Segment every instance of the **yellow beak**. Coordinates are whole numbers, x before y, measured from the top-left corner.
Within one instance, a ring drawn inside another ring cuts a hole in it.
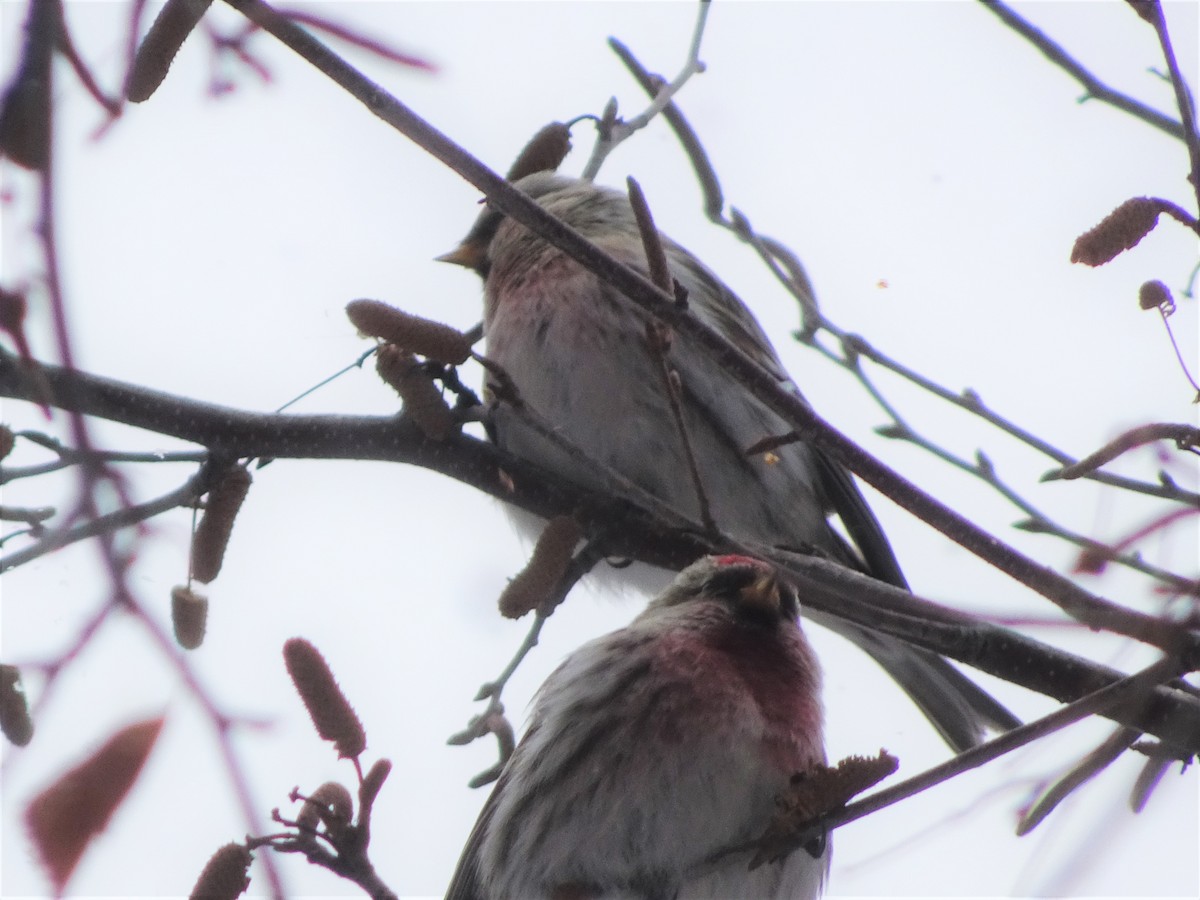
[[[778,617],[781,611],[782,601],[778,582],[774,576],[764,574],[748,585],[739,592],[739,603],[744,607],[755,610],[772,617]]]
[[[486,251],[485,246],[477,242],[465,241],[450,252],[436,257],[435,261],[449,263],[480,272],[484,267]]]

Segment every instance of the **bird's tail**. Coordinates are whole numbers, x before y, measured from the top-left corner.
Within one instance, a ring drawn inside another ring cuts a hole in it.
[[[1005,731],[1021,725],[1021,721],[994,698],[945,659],[931,652],[910,646],[895,638],[866,630],[840,620],[827,623],[866,652],[899,684],[952,748],[960,753],[981,743],[988,729]]]

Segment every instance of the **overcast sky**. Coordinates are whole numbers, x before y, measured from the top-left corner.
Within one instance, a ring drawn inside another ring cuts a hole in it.
[[[1136,423],[1196,421],[1196,408],[1156,314],[1137,309],[1137,285],[1160,277],[1180,294],[1195,259],[1195,240],[1168,222],[1114,265],[1094,270],[1068,264],[1072,241],[1128,196],[1161,195],[1190,208],[1183,145],[1100,103],[1077,103],[1081,89],[977,3],[714,3],[702,55],[709,67],[678,98],[721,174],[727,200],[802,256],[829,317],[951,389],[975,388],[988,404],[1070,453],[1082,455]],[[457,243],[475,216],[479,192],[393,132],[309,67],[261,35],[252,45],[272,80],[225,62],[237,89],[216,100],[206,94],[211,57],[200,35],[187,42],[161,91],[94,140],[102,116],[63,67],[57,70],[60,248],[74,343],[84,369],[247,411],[272,409],[353,360],[367,347],[341,312],[350,299],[370,296],[466,329],[481,316],[477,278],[431,260]],[[353,775],[315,735],[285,676],[279,650],[288,636],[305,635],[323,650],[368,728],[368,761],[386,755],[396,766],[376,808],[373,853],[383,877],[404,896],[440,896],[484,796],[465,782],[494,761],[495,745],[444,746],[477,710],[473,693],[503,668],[526,629],[498,618],[493,601],[526,553],[497,502],[431,473],[395,465],[279,461],[257,474],[212,598],[208,641],[188,658],[223,709],[272,723],[236,741],[264,816],[291,790]],[[1195,771],[1170,777],[1139,818],[1126,811],[1137,760],[1121,760],[1025,839],[1013,836],[1017,816],[1043,779],[1054,779],[1111,731],[1091,722],[837,832],[830,894],[838,896],[1197,896],[1200,789]],[[501,172],[542,124],[600,111],[611,95],[632,115],[645,101],[604,42],[616,35],[652,69],[672,75],[683,62],[696,11],[691,3],[337,3],[305,6],[436,62],[434,75],[397,67],[348,48],[345,54],[421,115]],[[246,833],[205,720],[175,672],[132,622],[110,622],[61,680],[27,750],[3,750],[2,895],[39,896],[49,890],[20,831],[27,799],[119,726],[163,713],[168,724],[143,776],[70,885],[77,895],[185,895],[211,850]],[[885,419],[852,379],[790,340],[796,307],[743,245],[704,221],[692,176],[668,127],[658,122],[611,157],[598,180],[640,179],[661,228],[702,257],[749,303],[817,410],[909,477],[1047,565],[1069,572],[1074,554],[1064,542],[1011,529],[1023,515],[994,492],[915,449],[872,434]],[[1038,620],[1028,632],[1130,670],[1153,659],[1143,649],[1079,634],[1050,608],[875,494],[871,496],[912,583],[922,595],[1004,619]],[[1072,529],[1109,541],[1144,523],[1157,507],[1078,484],[1038,484],[1051,462],[886,378],[883,386],[919,427],[960,455],[982,448],[1031,502]],[[896,689],[863,657],[815,627],[809,630],[826,667],[829,756],[892,750],[907,775],[946,757],[946,749]],[[5,663],[32,664],[59,655],[107,594],[94,547],[83,544],[4,575],[0,646]],[[1153,33],[1122,2],[1024,3],[1019,8],[1114,86],[1171,113]],[[579,642],[628,622],[643,601],[578,590],[554,618],[505,699],[515,723],[543,677]],[[153,522],[130,580],[140,601],[166,621],[170,588],[184,580],[190,515],[180,510]],[[38,283],[37,243],[26,230],[34,182],[5,164],[2,283]],[[67,10],[75,39],[107,87],[120,72],[124,4],[75,2]],[[368,370],[350,374],[298,406],[303,412],[393,413],[397,400]],[[1195,522],[1145,546],[1146,556],[1185,575],[1198,571]],[[294,858],[280,863],[295,896],[354,896],[351,886]],[[1085,586],[1150,611],[1161,601],[1144,580],[1114,572]],[[6,486],[6,505],[67,504],[72,482],[44,479]],[[1168,7],[1184,71],[1196,74],[1197,5]],[[163,465],[130,473],[134,495],[144,500],[178,486],[191,470]],[[179,449],[165,439],[97,423],[96,442],[119,449]],[[0,2],[2,71],[12,72],[24,5]],[[1193,370],[1198,355],[1196,302],[1180,298],[1175,330]],[[1025,718],[1051,710],[1046,699],[1000,685],[996,692]],[[65,435],[22,404],[4,403],[4,421]],[[36,355],[54,358],[47,316],[36,308],[29,323]],[[1116,467],[1151,481],[1161,463],[1148,449]],[[564,171],[579,172],[589,136],[582,124]],[[239,19],[218,7],[213,24],[228,33]],[[1195,465],[1172,470],[1195,490]],[[18,463],[45,458],[23,448]]]

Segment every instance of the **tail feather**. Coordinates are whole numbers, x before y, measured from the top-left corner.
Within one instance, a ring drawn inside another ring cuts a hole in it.
[[[865,651],[899,684],[946,741],[958,753],[982,743],[987,729],[1005,731],[1019,726],[1022,721],[944,658],[926,650],[913,647],[893,638],[839,623],[838,631]]]
[[[821,618],[822,623],[848,638],[871,656],[905,691],[951,747],[960,752],[980,744],[988,728],[1003,731],[1019,726],[1022,722],[994,698],[941,656],[843,621]],[[849,473],[818,450],[810,448],[827,498],[857,548],[858,554],[846,549],[866,574],[897,587],[909,589],[898,562],[876,519]]]

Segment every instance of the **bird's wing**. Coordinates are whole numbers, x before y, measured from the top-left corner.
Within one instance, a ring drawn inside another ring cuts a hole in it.
[[[479,864],[479,855],[484,836],[495,808],[499,793],[503,788],[505,779],[503,773],[485,803],[477,820],[469,835],[456,867],[445,895],[445,900],[487,900],[484,888],[480,881]]]
[[[876,579],[907,590],[908,585],[889,541],[850,473],[821,449],[798,443],[779,448],[777,472],[760,473],[765,496],[754,511],[754,523],[761,527],[750,535],[774,546],[813,544]],[[952,747],[961,751],[979,743],[985,726],[1006,730],[1020,725],[1019,719],[942,657],[828,616],[816,617],[863,648],[899,683]],[[672,353],[690,401],[703,420],[732,444],[749,445],[759,438],[788,431],[782,420],[723,373],[714,373],[711,361],[697,353]],[[675,244],[669,250],[676,277],[689,288],[692,313],[725,335],[746,354],[779,379],[781,387],[801,395],[785,371],[769,340],[742,301],[702,264]],[[825,514],[836,515],[853,545],[853,550],[830,525]],[[736,391],[745,397],[744,402],[732,403],[720,394]],[[818,523],[802,508],[808,503],[822,513]],[[746,493],[740,502],[753,507],[756,498]],[[794,484],[790,490],[779,487],[780,476]]]

